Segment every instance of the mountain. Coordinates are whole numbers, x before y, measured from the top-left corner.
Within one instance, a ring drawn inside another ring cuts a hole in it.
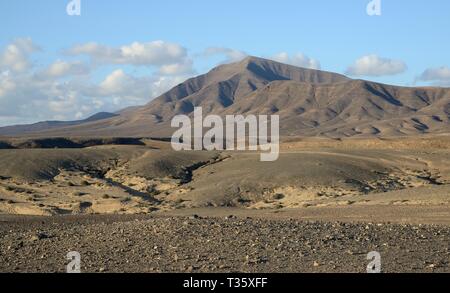
[[[40,122],[32,124],[24,125],[18,125],[2,127],[0,129],[0,135],[10,136],[27,134],[61,128],[78,125],[110,118],[113,117],[118,116],[118,114],[109,113],[105,112],[100,112],[89,117],[83,120],[71,121],[48,121]]]
[[[195,107],[202,107],[204,115],[213,114],[222,115],[235,114],[276,114],[280,116],[281,135],[341,137],[350,137],[393,136],[446,133],[450,133],[450,88],[416,87],[399,87],[361,80],[354,80],[342,75],[323,71],[301,68],[255,57],[249,57],[241,62],[218,66],[206,74],[190,79],[143,106],[130,108],[120,111],[117,116],[95,121],[87,121],[73,125],[66,125],[30,131],[37,136],[139,136],[170,137],[173,131],[170,127],[170,121],[176,114],[191,114]],[[0,135],[5,134],[4,129],[0,129]]]

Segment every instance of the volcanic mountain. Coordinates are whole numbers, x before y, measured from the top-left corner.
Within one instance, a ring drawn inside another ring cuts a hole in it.
[[[339,138],[344,137],[380,137],[428,134],[450,133],[450,88],[416,87],[399,87],[361,80],[355,80],[339,74],[297,67],[255,57],[249,57],[241,62],[218,66],[206,74],[185,81],[146,105],[123,110],[105,119],[86,121],[72,125],[62,125],[45,129],[45,127],[19,126],[0,128],[0,135],[21,135],[45,137],[65,136],[124,136],[147,137],[170,137],[174,130],[170,128],[171,119],[176,115],[183,114],[191,115],[195,107],[203,107],[203,115],[211,114],[222,115],[275,114],[280,116],[281,135],[309,137],[314,136]]]

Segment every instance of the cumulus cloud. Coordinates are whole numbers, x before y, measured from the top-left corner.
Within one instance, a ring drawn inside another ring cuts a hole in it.
[[[159,70],[159,74],[164,75],[173,75],[188,74],[192,74],[194,73],[193,66],[193,62],[190,58],[185,58],[184,60],[178,63],[167,64],[160,66]]]
[[[117,69],[106,76],[102,82],[86,91],[86,94],[90,96],[101,97],[111,97],[114,99],[114,103],[123,106],[119,101],[134,105],[148,102],[153,97],[158,96],[177,84],[185,80],[185,76],[172,77],[155,75],[142,77],[136,77],[126,73],[121,69]]]
[[[115,111],[126,107],[145,104],[153,98],[161,94],[185,79],[185,77],[177,76],[160,76],[156,74],[151,76],[138,77],[128,74],[121,69],[117,69],[108,74],[97,84],[87,79],[78,80],[73,78],[65,81],[48,76],[32,74],[26,75],[0,75],[0,121],[7,121],[7,117],[11,118],[9,123],[5,122],[4,125],[14,123],[19,120],[24,123],[41,120],[68,120],[79,119],[100,111]]]
[[[111,95],[111,94],[124,92],[124,90],[128,88],[128,86],[134,83],[133,78],[125,74],[123,70],[119,69],[114,71],[104,79],[104,80],[99,86],[99,87],[103,93],[103,95]]]
[[[126,74],[121,68],[110,73],[98,86],[94,87],[92,91],[88,94],[100,97],[113,97],[115,104],[121,104],[117,101],[122,99],[133,100],[142,102],[146,102],[153,96],[153,86],[154,78],[146,77],[139,78]]]
[[[208,57],[218,55],[224,56],[226,58],[224,62],[225,63],[231,63],[238,62],[244,59],[248,56],[248,54],[242,51],[237,50],[229,48],[217,47],[209,47],[204,51],[202,55],[206,57]]]
[[[11,80],[10,75],[8,71],[4,71],[0,76],[0,97],[4,96],[8,93],[13,91],[16,87],[16,85],[12,79]]]
[[[74,75],[84,75],[89,74],[90,70],[89,66],[86,65],[81,62],[77,61],[73,62],[69,62],[58,60],[57,60],[45,69],[41,74],[45,74],[46,76],[55,77],[62,77]]]
[[[10,70],[16,72],[22,72],[30,68],[31,64],[30,59],[30,54],[40,50],[38,46],[36,46],[30,38],[18,38],[8,45],[0,54],[0,69],[6,70]]]
[[[429,68],[424,71],[420,76],[418,79],[419,81],[432,82],[437,85],[442,85],[449,86],[450,84],[450,68],[446,66],[441,66],[443,67],[435,68]]]
[[[30,39],[19,39],[6,46],[4,50],[0,52],[0,125],[6,125],[22,123],[28,123],[45,120],[67,120],[80,119],[100,111],[116,111],[126,107],[144,104],[191,76],[193,63],[184,48],[178,45],[159,41],[144,43],[135,43],[117,48],[100,45],[96,43],[90,43],[73,47],[69,53],[74,56],[83,55],[89,56],[91,60],[89,64],[79,61],[68,61],[59,59],[46,66],[35,66],[30,60],[30,55],[39,49]],[[99,82],[94,82],[94,72],[96,79],[100,77],[95,71],[101,67],[108,68],[115,65],[119,67],[104,75]],[[150,72],[143,76],[127,73],[126,68],[132,73],[135,68],[141,66],[150,67]]]
[[[178,44],[161,41],[154,41],[145,43],[135,42],[131,44],[115,48],[95,43],[88,43],[75,46],[66,51],[70,55],[86,55],[90,57],[93,63],[117,64],[152,67],[161,67],[161,72],[167,74],[180,74],[192,71],[192,63],[187,54],[187,50]]]
[[[313,69],[321,69],[321,66],[319,61],[315,59],[309,57],[302,53],[298,53],[292,56],[289,56],[289,54],[285,52],[281,52],[270,58],[272,59],[279,62],[296,66]]]
[[[63,82],[50,78],[38,77],[31,73],[16,75],[12,74],[8,76],[0,76],[0,115],[3,121],[7,121],[7,117],[11,117],[11,123],[21,120],[21,122],[28,122],[40,120],[52,120],[62,118],[73,118],[75,112],[79,111],[84,105],[93,109],[91,101],[88,97],[84,97],[79,93],[78,86],[72,82]]]
[[[394,60],[380,57],[374,54],[364,56],[356,60],[354,64],[348,67],[346,74],[354,76],[371,76],[378,77],[383,76],[394,75],[402,73],[407,70],[407,65],[402,61],[398,60]]]

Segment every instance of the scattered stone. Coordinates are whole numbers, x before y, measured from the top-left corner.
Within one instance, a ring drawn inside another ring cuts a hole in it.
[[[116,216],[108,216],[99,221],[95,217],[74,222],[73,218],[31,221],[23,220],[0,226],[0,259],[0,272],[64,272],[65,267],[61,265],[67,251],[78,251],[82,254],[83,272],[218,272],[315,272],[319,271],[340,272],[365,272],[367,253],[375,249],[383,255],[383,270],[389,272],[449,272],[448,264],[450,236],[450,228],[443,226],[438,227],[425,225],[416,230],[409,225],[387,224],[381,226],[377,224],[369,225],[370,230],[365,230],[368,224],[346,223],[309,222],[294,220],[251,219],[234,221],[216,218],[189,220],[185,217],[164,217],[120,216],[120,220],[116,222]],[[421,240],[419,235],[425,235],[430,241]],[[188,227],[182,225],[186,221],[190,223]],[[52,241],[39,241],[50,237]]]
[[[39,232],[35,234],[36,235],[31,236],[31,241],[37,241],[50,238],[51,237],[47,234],[42,232]]]

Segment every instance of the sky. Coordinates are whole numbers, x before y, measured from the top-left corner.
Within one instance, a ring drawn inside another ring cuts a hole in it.
[[[340,1],[320,0],[233,0],[222,1],[202,0],[80,0],[80,15],[68,15],[67,7],[71,0],[0,0],[0,126],[35,122],[45,120],[65,120],[82,119],[101,111],[116,111],[129,106],[144,104],[187,78],[207,72],[219,64],[239,61],[249,55],[257,56],[295,65],[345,74],[351,77],[404,86],[450,86],[450,0],[417,1],[413,0],[351,0]],[[382,6],[371,6],[369,15],[367,5],[379,1]],[[76,6],[70,6],[70,14],[76,14]]]

